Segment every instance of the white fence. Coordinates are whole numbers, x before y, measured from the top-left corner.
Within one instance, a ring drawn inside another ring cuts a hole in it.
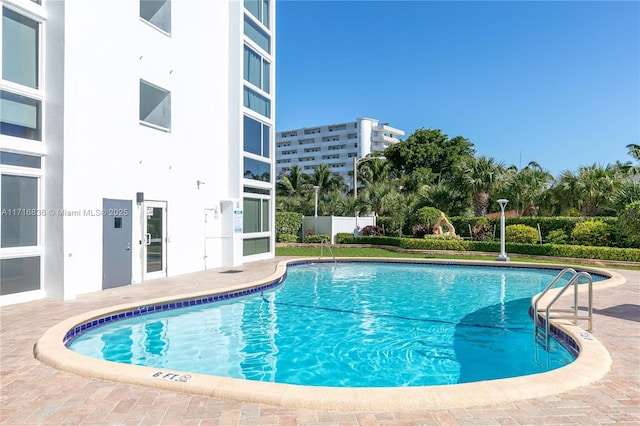
[[[354,234],[366,226],[376,226],[376,219],[374,216],[356,217],[317,216],[317,218],[313,216],[304,216],[302,223],[302,233],[304,237],[308,230],[313,230],[315,234],[327,234],[331,236],[331,243],[336,243],[336,238],[338,233],[349,233]]]

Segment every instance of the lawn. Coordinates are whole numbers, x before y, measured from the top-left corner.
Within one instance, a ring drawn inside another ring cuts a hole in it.
[[[336,257],[370,257],[393,258],[445,259],[454,259],[473,260],[492,261],[496,259],[496,255],[473,255],[453,254],[411,253],[397,252],[381,248],[345,247],[332,247],[333,252]],[[321,250],[319,245],[314,247],[276,247],[276,256],[319,257]],[[512,262],[545,263],[551,263],[555,264],[560,263],[566,264],[567,262],[555,259],[544,260],[525,257],[520,257],[508,254]],[[619,269],[640,270],[640,268],[633,266],[621,266],[617,265],[613,268]],[[323,257],[332,257],[329,251],[325,246],[323,249]],[[576,263],[584,263],[586,259],[578,259]]]

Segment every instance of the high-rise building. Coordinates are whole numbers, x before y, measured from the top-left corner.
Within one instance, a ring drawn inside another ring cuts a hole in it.
[[[317,166],[323,163],[331,167],[333,173],[341,175],[346,183],[352,187],[352,176],[354,160],[362,158],[373,152],[378,152],[399,141],[398,137],[403,136],[405,132],[385,124],[380,124],[378,120],[369,118],[360,118],[353,122],[307,127],[300,129],[276,132],[276,176],[286,173],[295,164],[308,174],[312,174]]]
[[[274,212],[275,0],[143,0],[115,1],[1,0],[0,159],[1,186],[0,261],[0,305],[45,297],[69,299],[83,293],[216,267],[232,266],[274,256]]]

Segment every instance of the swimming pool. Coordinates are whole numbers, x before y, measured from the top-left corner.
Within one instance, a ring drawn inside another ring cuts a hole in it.
[[[532,322],[528,313],[531,297],[542,290],[557,274],[556,270],[470,266],[349,262],[333,264],[317,263],[292,266],[282,285],[230,300],[145,315],[110,323],[81,334],[68,344],[69,348],[84,355],[109,361],[244,379],[302,385],[341,387],[387,387],[455,384],[534,374],[559,368],[573,361],[576,355],[553,339],[541,362],[540,349],[534,342]]]
[[[174,280],[163,283],[152,282],[146,285],[149,294],[157,293],[156,288],[170,291],[167,295],[103,308],[70,317],[50,328],[34,345],[34,355],[38,360],[56,369],[100,380],[112,381],[199,395],[288,407],[324,410],[352,411],[461,408],[554,395],[592,383],[603,377],[611,367],[611,356],[599,341],[580,327],[564,321],[552,320],[552,330],[563,335],[579,349],[579,357],[567,366],[544,373],[511,378],[447,385],[391,387],[337,387],[293,385],[222,377],[165,368],[146,367],[103,361],[75,353],[66,347],[65,343],[88,330],[104,323],[160,311],[170,311],[177,307],[204,304],[259,292],[279,285],[285,273],[299,263],[308,263],[318,259],[273,260],[275,271],[258,279],[247,269],[248,280],[243,273],[225,276],[225,285],[214,290],[208,289],[207,280],[215,280],[219,272],[213,271],[198,275],[191,290],[181,290],[171,293],[169,287]],[[400,259],[393,259],[399,263],[451,264],[498,267],[533,267],[563,269],[563,265],[536,265],[512,262],[508,264],[498,262]],[[616,272],[590,267],[583,267],[589,272],[609,277],[606,281],[598,283],[594,289],[612,288],[625,282],[624,277]],[[386,261],[390,260],[351,258],[342,261]]]

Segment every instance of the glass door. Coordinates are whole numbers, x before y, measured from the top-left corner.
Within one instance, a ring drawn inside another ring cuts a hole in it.
[[[149,201],[145,201],[145,205],[144,254],[144,279],[152,279],[166,276],[166,243],[167,239],[166,234],[166,202]]]

